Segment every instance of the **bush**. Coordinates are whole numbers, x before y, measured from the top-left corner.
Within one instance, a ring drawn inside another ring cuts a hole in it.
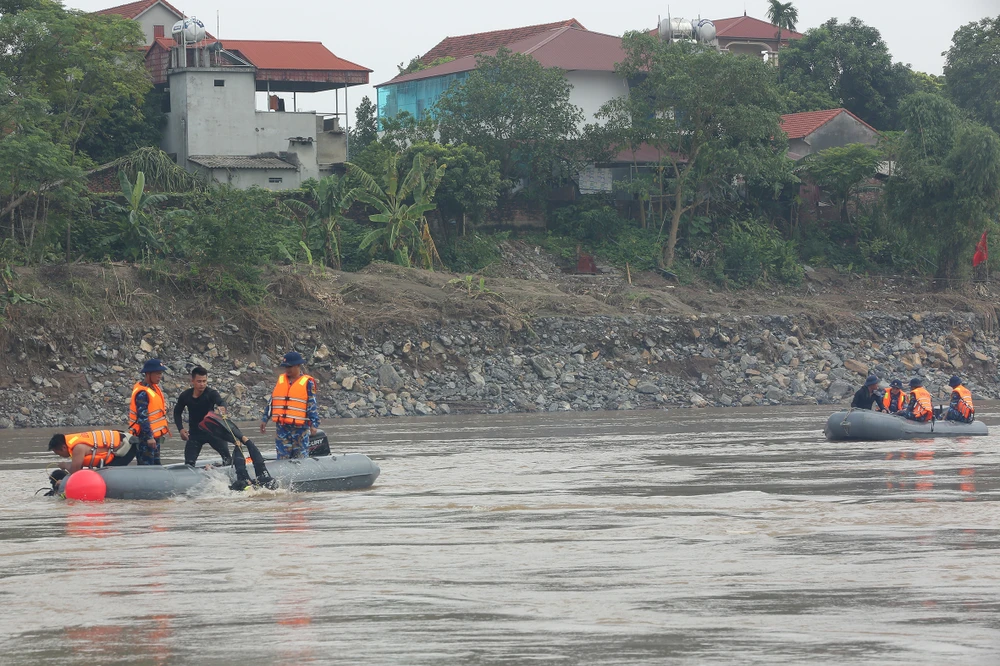
[[[549,228],[555,233],[583,241],[599,242],[609,238],[613,238],[629,226],[628,220],[621,217],[613,207],[609,206],[603,197],[588,197],[575,204],[550,210],[548,216]]]
[[[722,255],[726,279],[740,286],[771,281],[786,284],[799,284],[804,276],[794,241],[785,241],[773,226],[756,220],[736,221],[723,238],[723,251]]]
[[[454,241],[440,247],[442,259],[450,271],[462,273],[475,273],[500,260],[501,256],[499,245],[509,238],[510,232],[502,232],[494,234],[486,234],[474,233],[464,236],[455,237]]]

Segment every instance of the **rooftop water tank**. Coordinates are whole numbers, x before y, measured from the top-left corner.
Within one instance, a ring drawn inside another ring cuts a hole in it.
[[[194,44],[201,41],[205,38],[206,32],[204,23],[195,17],[192,16],[181,20],[174,24],[171,30],[171,34],[176,43]]]
[[[712,43],[716,39],[717,31],[713,22],[707,19],[700,19],[694,23],[694,30],[696,38],[699,42],[707,44]]]

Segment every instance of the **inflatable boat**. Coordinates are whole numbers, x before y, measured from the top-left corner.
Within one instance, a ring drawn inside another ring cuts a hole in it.
[[[939,420],[928,422],[918,422],[905,419],[903,417],[876,411],[862,410],[837,411],[829,417],[824,431],[828,440],[860,440],[869,441],[948,437],[981,436],[988,435],[988,429],[984,422],[978,421],[967,423]]]
[[[136,466],[106,467],[95,471],[103,478],[106,485],[106,498],[158,500],[180,495],[193,494],[216,483],[227,486],[237,480],[237,474],[234,467],[187,466],[181,463],[163,466]],[[364,454],[343,454],[315,457],[266,461],[267,470],[280,488],[298,492],[316,492],[360,489],[371,487],[380,474],[380,467]],[[57,493],[63,494],[68,477],[60,482]]]

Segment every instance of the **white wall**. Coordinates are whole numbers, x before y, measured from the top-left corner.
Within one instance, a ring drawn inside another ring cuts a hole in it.
[[[255,186],[270,190],[281,190],[297,188],[306,177],[298,172],[293,170],[238,169],[231,170],[223,169],[210,169],[211,175],[217,182],[229,184],[235,188],[244,189]],[[281,182],[276,184],[269,181],[273,178],[280,178]]]
[[[164,37],[171,38],[171,28],[180,18],[160,4],[156,4],[141,15],[136,19],[145,33],[147,45],[151,44],[154,38],[153,33],[153,25],[164,25]]]
[[[234,71],[230,68],[198,68],[172,71],[168,78],[171,109],[163,142],[164,150],[169,153],[177,153],[178,164],[185,164],[188,155],[257,155],[256,120],[254,106],[255,79],[253,71]],[[225,86],[215,86],[215,80],[225,81]]]
[[[256,112],[254,133],[257,147],[248,154],[291,152],[298,156],[303,178],[319,178],[318,163],[316,151],[316,113],[265,112]],[[314,143],[291,143],[288,139],[294,137],[312,138]]]
[[[604,123],[594,117],[601,106],[612,99],[628,95],[628,86],[624,79],[612,72],[570,71],[565,74],[567,79],[573,87],[570,94],[570,101],[582,109],[584,116],[580,128],[587,124]]]

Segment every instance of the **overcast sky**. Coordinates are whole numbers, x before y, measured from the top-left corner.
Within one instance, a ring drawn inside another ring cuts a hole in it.
[[[673,0],[660,5],[649,2],[610,2],[606,0],[578,0],[574,3],[539,0],[508,0],[501,4],[460,0],[384,0],[380,2],[333,2],[317,0],[283,0],[278,3],[255,0],[167,0],[181,11],[202,18],[210,32],[216,33],[216,11],[220,17],[220,38],[322,41],[334,54],[372,69],[372,84],[385,82],[397,73],[395,65],[427,51],[444,37],[575,18],[590,30],[618,35],[629,30],[655,27],[658,15],[684,17],[725,18],[744,14],[766,20],[767,0]],[[949,47],[954,31],[963,24],[1000,14],[1000,0],[951,0],[947,2],[918,0],[800,0],[794,2],[799,12],[798,30],[802,33],[834,16],[843,22],[854,16],[879,29],[895,60],[910,64],[914,69],[940,75],[945,61],[941,54]],[[122,3],[117,0],[63,0],[67,6],[92,11]],[[301,95],[298,108],[326,110],[332,99],[323,94],[318,100]],[[375,96],[371,86],[350,88],[349,101],[352,112],[363,95]]]

